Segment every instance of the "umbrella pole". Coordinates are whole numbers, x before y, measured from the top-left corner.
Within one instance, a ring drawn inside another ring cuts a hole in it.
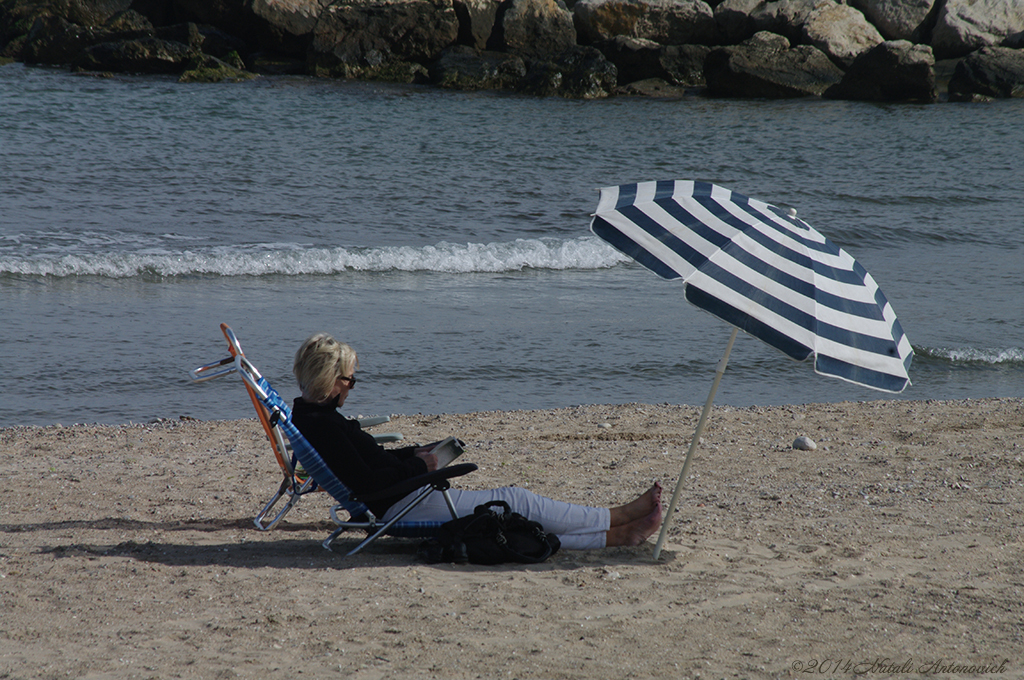
[[[658,559],[667,536],[668,528],[676,507],[692,458],[701,436],[707,419],[710,413],[719,384],[726,368],[733,345],[738,333],[738,328],[734,327],[723,356],[717,366],[715,378],[689,447],[680,476],[677,482],[669,507],[663,521],[661,531],[653,553],[653,559]]]

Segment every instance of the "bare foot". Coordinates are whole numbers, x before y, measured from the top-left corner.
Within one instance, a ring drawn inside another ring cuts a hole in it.
[[[656,508],[661,508],[662,486],[656,481],[649,490],[630,503],[610,509],[611,517],[610,525],[612,528],[622,526],[647,516]]]
[[[611,528],[606,535],[606,546],[610,547],[617,546],[636,546],[643,543],[658,530],[662,520],[662,509],[660,503],[647,515],[621,526]]]

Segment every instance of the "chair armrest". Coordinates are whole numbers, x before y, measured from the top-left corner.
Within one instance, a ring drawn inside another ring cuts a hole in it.
[[[364,503],[396,496],[403,496],[421,487],[435,484],[456,477],[463,476],[478,469],[477,465],[473,463],[462,463],[448,466],[439,470],[404,480],[387,488],[372,492],[353,494],[354,499]]]

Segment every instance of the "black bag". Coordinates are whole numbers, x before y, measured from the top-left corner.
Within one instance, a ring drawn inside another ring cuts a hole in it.
[[[421,558],[428,563],[448,562],[492,565],[506,562],[535,563],[543,562],[560,548],[560,540],[553,534],[545,532],[541,524],[512,511],[506,501],[493,501],[476,507],[474,514],[449,521],[440,527],[438,536],[421,544],[419,551]],[[491,507],[501,507],[504,511],[500,514]]]

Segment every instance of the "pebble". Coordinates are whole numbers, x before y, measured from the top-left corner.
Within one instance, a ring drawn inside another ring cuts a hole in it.
[[[792,448],[799,450],[804,450],[808,451],[817,449],[817,445],[813,440],[806,436],[799,436],[793,441]]]

